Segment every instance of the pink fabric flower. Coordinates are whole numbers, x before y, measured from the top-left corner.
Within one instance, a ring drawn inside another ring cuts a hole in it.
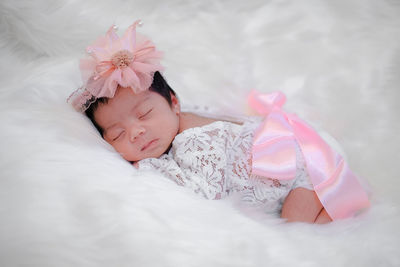
[[[91,57],[80,60],[80,69],[84,85],[72,94],[69,99],[74,95],[73,105],[76,109],[82,112],[86,110],[97,98],[104,97],[112,98],[114,95],[118,86],[129,87],[136,93],[146,90],[151,86],[154,73],[163,69],[159,62],[162,56],[161,52],[157,51],[153,43],[148,39],[144,37],[137,41],[136,26],[140,23],[139,19],[128,28],[122,38],[117,35],[113,26],[108,30],[105,36],[102,36],[91,45],[87,47],[87,51]]]

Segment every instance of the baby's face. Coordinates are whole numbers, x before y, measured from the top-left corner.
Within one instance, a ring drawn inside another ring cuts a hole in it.
[[[100,104],[94,113],[94,117],[97,123],[103,130],[103,138],[115,148],[115,150],[121,154],[123,158],[129,161],[136,161],[147,158],[152,158],[161,156],[170,146],[179,129],[179,116],[180,108],[179,103],[176,97],[172,95],[172,105],[170,106],[166,99],[157,93],[147,90],[136,95],[130,88],[121,88],[117,90],[116,95],[105,104]]]

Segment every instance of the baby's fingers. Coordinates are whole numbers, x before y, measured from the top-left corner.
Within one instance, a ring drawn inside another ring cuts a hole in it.
[[[134,162],[133,165],[136,169],[139,169],[139,162]]]

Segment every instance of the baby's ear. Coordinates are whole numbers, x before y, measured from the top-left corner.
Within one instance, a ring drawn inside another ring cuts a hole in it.
[[[180,106],[179,99],[173,94],[171,94],[171,107],[177,115],[180,113]]]

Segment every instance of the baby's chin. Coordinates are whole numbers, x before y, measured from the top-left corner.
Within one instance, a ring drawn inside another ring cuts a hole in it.
[[[163,150],[162,152],[158,151],[154,151],[150,153],[145,153],[141,155],[125,155],[121,154],[122,157],[126,160],[133,163],[138,161],[150,158],[157,158],[161,157],[164,153],[168,152],[169,149],[166,151]]]

